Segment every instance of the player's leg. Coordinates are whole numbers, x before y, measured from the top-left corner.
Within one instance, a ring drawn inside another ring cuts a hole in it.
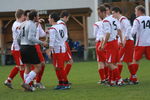
[[[146,48],[145,50],[145,47],[142,47],[139,46],[135,47],[135,49],[133,59],[133,63],[128,67],[131,74],[130,79],[131,83],[134,83],[132,84],[136,83],[135,84],[138,83],[137,74],[136,76],[139,66],[139,62],[142,57],[142,56],[145,52]]]
[[[107,46],[108,50],[107,48],[107,57],[108,55],[107,62],[109,63],[109,67],[110,67],[112,72],[110,73],[112,73],[111,76],[112,74],[111,81],[110,85],[117,85],[115,84],[119,85],[123,85],[123,81],[119,73],[119,70],[116,64],[118,63],[118,55],[119,53],[118,48],[118,44],[116,40],[113,41],[108,43],[107,44],[108,48]]]
[[[23,64],[21,60],[20,52],[18,51],[12,51],[12,54],[16,63],[16,65],[11,71],[7,79],[8,80],[5,80],[4,84],[8,87],[12,89],[13,88],[11,83],[15,76],[18,74],[19,70],[20,70],[23,68]],[[23,75],[23,71],[21,71],[20,74],[20,75],[22,79],[23,80],[24,80]]]
[[[122,61],[124,57],[125,52],[125,48],[124,48],[121,46],[119,46],[119,53],[118,60],[119,62],[117,64],[119,70],[120,76],[123,68],[123,66]]]
[[[73,63],[72,54],[70,50],[70,48],[68,42],[66,42],[67,52],[66,50],[65,57],[65,61],[67,62],[65,66],[65,71],[67,75],[67,77],[72,67]]]
[[[36,81],[34,85],[38,88],[45,89],[45,87],[41,82],[44,71],[45,67],[45,60],[42,53],[40,46],[41,45],[35,45],[36,50],[38,54],[38,56],[41,62],[41,67],[40,71],[37,75],[35,79],[35,81]]]

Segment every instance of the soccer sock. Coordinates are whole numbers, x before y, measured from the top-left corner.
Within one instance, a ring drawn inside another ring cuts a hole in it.
[[[105,72],[104,68],[102,68],[98,70],[100,78],[101,78],[101,82],[102,81],[106,79],[105,74]]]
[[[135,76],[138,70],[139,66],[138,64],[137,64],[132,64],[132,65],[134,69],[134,74]]]
[[[44,72],[45,66],[42,66],[40,71],[37,75],[36,78],[36,82],[39,83],[40,83]]]
[[[68,84],[68,79],[66,73],[64,69],[62,69],[61,72],[63,80],[64,85],[63,83],[63,85],[67,86]]]
[[[32,81],[34,81],[32,80],[36,77],[36,73],[33,71],[31,71],[25,81],[26,84],[28,84]]]
[[[13,79],[17,74],[19,70],[19,68],[15,66],[11,71],[9,75],[7,80],[9,81],[7,82],[11,82]]]
[[[104,69],[106,79],[110,78],[109,77],[109,70],[110,70],[108,66],[105,66]]]
[[[24,70],[20,70],[20,76],[24,82]]]
[[[24,73],[24,82],[26,79],[29,75],[29,74]]]
[[[62,85],[63,84],[63,80],[61,75],[60,70],[56,70],[56,75],[58,79],[59,83],[59,85]]]
[[[120,73],[119,75],[119,70],[120,69],[116,68],[114,69],[113,70],[113,74],[115,78],[116,82],[117,81],[121,79]]]
[[[121,75],[122,70],[123,66],[122,64],[118,64],[119,74]]]
[[[65,68],[66,75],[68,75],[72,66],[72,64],[67,64]]]
[[[109,75],[108,80],[110,83],[113,76],[112,70],[110,68],[109,70]]]

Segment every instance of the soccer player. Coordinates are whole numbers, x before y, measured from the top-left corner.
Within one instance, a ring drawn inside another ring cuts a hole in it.
[[[65,58],[66,64],[65,69],[67,76],[69,73],[73,63],[72,54],[70,50],[70,48],[68,43],[66,40],[65,45],[66,43],[66,49]],[[65,34],[68,39],[68,32],[67,25],[66,24],[69,19],[69,13],[65,10],[61,12],[60,16],[60,20],[56,22],[58,23],[56,24],[61,24],[63,26],[64,30],[64,32],[67,34]]]
[[[45,87],[41,82],[42,77],[44,72],[45,66],[45,60],[42,53],[40,44],[36,44],[35,47],[38,54],[38,56],[41,62],[41,66],[42,66],[39,73],[37,74],[34,85],[38,88],[43,89],[45,89]],[[45,21],[42,19],[41,18],[37,24],[37,29],[36,38],[39,40],[40,37],[45,37],[46,35],[46,31],[45,33],[40,23]]]
[[[120,29],[119,24],[117,20],[118,19],[113,18],[111,15],[109,16],[106,15],[106,10],[105,6],[100,6],[99,8],[101,16],[102,20],[103,18],[103,24],[102,22],[103,26],[105,38],[104,36],[104,42],[102,43],[100,48],[101,48],[102,51],[106,45],[106,56],[107,62],[112,72],[113,76],[111,79],[110,84],[111,86],[118,85],[123,85],[123,81],[119,73],[119,71],[117,65],[116,65],[118,61],[118,43],[116,37],[118,35],[120,36],[121,42],[122,44],[122,35]]]
[[[139,62],[144,54],[145,56],[149,61],[150,59],[150,33],[149,35],[150,29],[150,17],[145,15],[145,8],[141,5],[137,6],[135,9],[135,13],[137,18],[134,21],[133,26],[131,32],[132,34],[136,34],[136,41],[134,55],[133,59],[134,58],[132,66],[130,67],[132,71],[131,72],[132,76],[131,74],[130,80],[130,84],[138,84],[138,80],[136,74],[139,66]]]
[[[130,69],[131,65],[131,64],[133,60],[134,44],[133,38],[131,32],[131,25],[128,19],[126,18],[128,17],[122,16],[122,12],[120,8],[116,7],[115,6],[112,10],[112,12],[113,16],[119,20],[121,28],[122,33],[123,41],[125,45],[126,46],[122,47],[119,53],[119,58],[120,62],[126,62],[128,66],[129,72],[133,72],[132,71],[131,67]],[[118,66],[123,66],[122,63],[120,63],[119,64]],[[120,75],[121,73],[121,67],[119,67],[120,69]],[[120,43],[120,40],[119,41]]]
[[[104,33],[102,27],[103,19],[99,18],[99,21],[97,22],[93,25],[94,30],[94,34],[96,38],[95,43],[96,41],[96,53],[98,65],[98,70],[100,78],[101,80],[97,83],[102,84],[104,84],[106,80],[105,69],[104,69],[106,65],[105,66],[106,58],[106,54],[105,50],[100,50],[99,48],[102,43],[103,41],[104,43]],[[99,8],[98,9],[98,14],[100,18],[101,16],[101,12]]]
[[[24,80],[23,76],[24,74],[24,66],[21,59],[20,51],[20,47],[17,41],[17,39],[20,33],[20,29],[21,25],[24,20],[24,11],[22,9],[18,9],[15,14],[16,21],[14,22],[12,28],[13,42],[11,47],[11,51],[13,56],[16,63],[16,65],[11,71],[8,77],[8,78],[4,83],[6,86],[12,89],[13,89],[12,85],[11,83],[15,76],[16,76],[19,70],[20,73],[20,77],[21,75],[22,80]]]
[[[67,39],[67,35],[65,35],[65,31],[62,25],[58,24],[57,23],[58,19],[59,21],[59,15],[56,13],[54,12],[50,14],[49,17],[49,22],[52,26],[49,30],[49,47],[50,51],[48,51],[52,53],[53,64],[55,68],[57,79],[58,77],[59,84],[53,89],[58,90],[69,89],[70,87],[67,77],[66,73],[64,69],[65,60],[63,59],[65,56],[66,50],[65,43]]]
[[[32,91],[32,89],[29,84],[36,76],[40,70],[41,68],[40,60],[38,56],[38,53],[36,51],[35,44],[38,43],[38,44],[46,46],[48,44],[45,42],[43,42],[37,39],[36,36],[37,31],[36,22],[38,21],[39,17],[39,16],[36,10],[31,10],[29,13],[29,19],[30,20],[26,21],[24,28],[23,26],[20,35],[21,33],[21,35],[19,39],[21,40],[21,50],[20,48],[23,63],[26,64],[24,75],[24,79],[25,81],[22,85],[23,88],[28,91]],[[32,64],[33,64],[35,68],[31,71],[30,69]]]
[[[38,54],[38,56],[41,62],[41,66],[42,66],[40,71],[37,75],[34,82],[35,82],[34,85],[34,86],[38,88],[45,89],[45,87],[41,82],[42,77],[44,72],[45,66],[45,61],[40,47],[42,47],[38,44],[36,44],[35,47]],[[41,37],[45,37],[46,35],[46,34],[42,28],[41,24],[40,23],[44,22],[44,19],[39,19],[37,23],[36,21],[37,26],[37,30],[36,37],[38,39]],[[30,19],[28,17],[30,10],[26,10],[24,16],[25,14],[25,21],[28,21]],[[32,66],[31,70],[34,69],[34,66]],[[33,85],[33,82],[31,82],[30,85]],[[23,28],[24,23],[22,26]]]

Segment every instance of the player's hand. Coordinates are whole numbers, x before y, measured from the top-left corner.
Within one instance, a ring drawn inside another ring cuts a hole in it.
[[[104,44],[101,44],[99,48],[100,50],[104,50]]]
[[[49,59],[51,59],[51,51],[52,50],[48,49],[47,48],[46,53]]]
[[[47,46],[48,44],[48,43],[44,41],[43,44],[43,46]]]
[[[38,23],[39,22],[40,23],[44,23],[46,21],[43,19],[39,19]]]

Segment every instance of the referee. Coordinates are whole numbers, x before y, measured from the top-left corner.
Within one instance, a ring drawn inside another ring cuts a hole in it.
[[[28,16],[29,18],[29,20],[25,22],[24,23],[21,27],[20,39],[21,49],[20,48],[22,58],[22,62],[25,64],[26,64],[24,75],[24,84],[22,84],[22,86],[25,90],[30,91],[32,91],[32,89],[29,84],[36,76],[36,75],[40,70],[41,66],[40,63],[41,63],[37,53],[36,51],[35,44],[39,44],[45,46],[48,44],[45,42],[39,41],[41,40],[36,39],[36,35],[37,29],[36,22],[38,21],[39,17],[38,12],[35,10],[31,10]],[[30,69],[31,65],[34,65],[35,69],[31,71]]]

